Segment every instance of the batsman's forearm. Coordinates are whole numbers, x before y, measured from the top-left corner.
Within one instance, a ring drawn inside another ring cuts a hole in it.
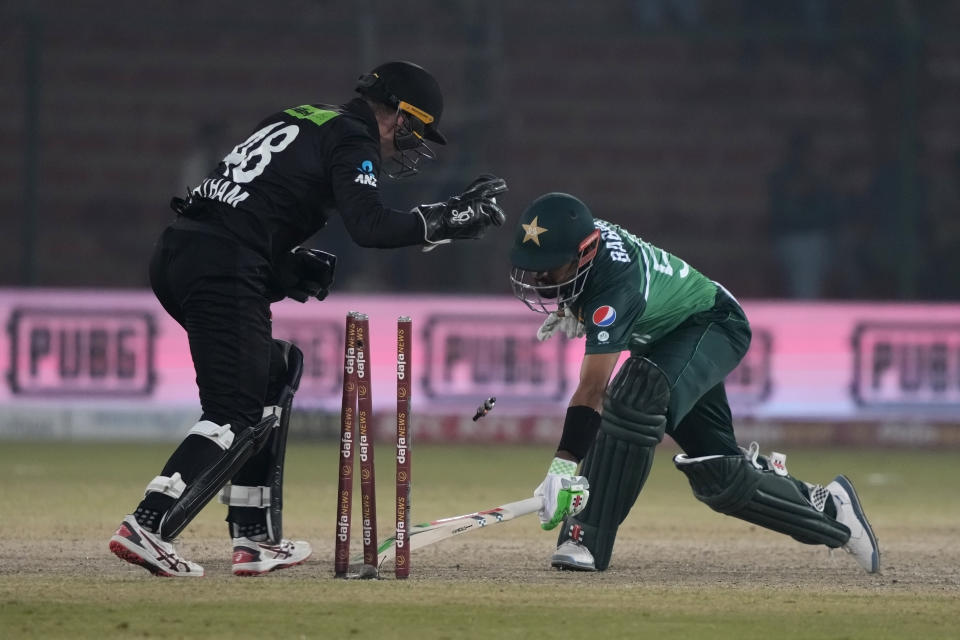
[[[569,406],[584,406],[592,408],[594,411],[601,412],[605,390],[605,386],[596,385],[588,387],[581,384],[575,391],[570,400]]]

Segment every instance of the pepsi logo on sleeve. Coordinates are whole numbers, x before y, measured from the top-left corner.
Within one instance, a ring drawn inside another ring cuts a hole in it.
[[[615,321],[617,316],[616,311],[612,306],[604,305],[596,309],[593,314],[592,319],[594,324],[599,327],[610,327]]]

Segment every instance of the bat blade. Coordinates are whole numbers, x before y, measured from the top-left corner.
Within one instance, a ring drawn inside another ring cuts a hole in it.
[[[412,551],[457,536],[484,528],[489,525],[504,522],[539,511],[542,505],[542,497],[532,497],[522,500],[509,503],[489,509],[472,513],[440,519],[412,526],[406,541]],[[380,544],[378,550],[378,567],[394,559],[396,550],[396,537],[390,537]],[[353,562],[360,562],[363,558],[355,558]]]

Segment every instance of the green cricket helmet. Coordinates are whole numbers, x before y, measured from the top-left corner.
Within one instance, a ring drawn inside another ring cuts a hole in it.
[[[553,192],[538,197],[524,212],[519,221],[510,256],[512,267],[510,278],[514,295],[534,311],[548,313],[562,309],[573,303],[582,291],[599,246],[600,232],[595,228],[592,213],[582,201],[568,194]],[[568,278],[565,274],[558,283],[554,281],[551,272],[568,266],[571,272]]]

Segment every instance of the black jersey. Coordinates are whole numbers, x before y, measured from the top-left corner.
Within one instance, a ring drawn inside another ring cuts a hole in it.
[[[192,192],[191,206],[186,214],[213,220],[269,259],[295,247],[322,228],[330,217],[339,211],[350,235],[360,246],[391,247],[415,245],[423,242],[423,228],[416,215],[383,207],[378,188],[381,162],[377,122],[370,107],[361,99],[355,99],[343,106],[306,105],[288,109],[265,118],[244,142],[236,146]]]

